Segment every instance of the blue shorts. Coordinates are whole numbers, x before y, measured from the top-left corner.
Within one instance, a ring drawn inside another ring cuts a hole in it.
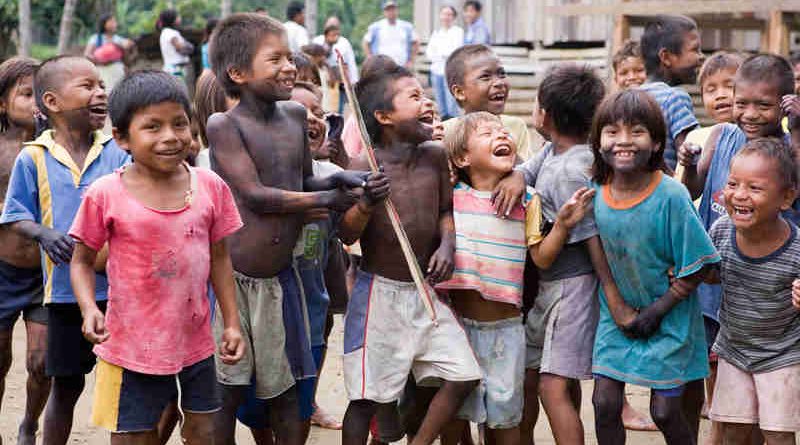
[[[134,372],[98,359],[92,419],[92,423],[115,433],[151,431],[156,428],[166,406],[172,401],[178,399],[180,385],[180,406],[183,411],[193,413],[210,413],[218,411],[222,407],[216,377],[215,366],[213,356],[185,368],[176,375],[151,375]]]
[[[25,320],[45,324],[47,320],[47,310],[42,306],[43,296],[43,281],[41,269],[26,269],[17,267],[0,260],[0,330],[11,329],[21,313]]]
[[[246,400],[238,409],[236,415],[237,419],[248,428],[257,429],[269,428],[269,400],[260,399],[255,396],[255,390],[253,385],[248,387]],[[299,409],[299,418],[304,421],[309,419],[314,411],[314,402],[315,390],[317,378],[308,378],[297,381],[295,386],[297,393]],[[319,370],[325,346],[314,346],[312,351],[316,365]]]

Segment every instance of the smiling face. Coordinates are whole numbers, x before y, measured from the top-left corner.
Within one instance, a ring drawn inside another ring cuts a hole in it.
[[[696,29],[684,33],[683,43],[679,54],[673,54],[665,50],[665,55],[662,59],[662,64],[669,69],[670,75],[673,84],[692,84],[696,83],[698,71],[702,63],[702,56],[700,42],[700,35]]]
[[[434,109],[431,105],[430,100],[425,96],[424,91],[416,77],[401,77],[393,82],[391,87],[395,93],[392,99],[393,111],[376,111],[376,118],[381,125],[393,127],[395,134],[399,135],[406,142],[418,144],[432,139],[434,122]]]
[[[776,161],[756,153],[752,153],[735,157],[731,163],[729,177],[723,192],[726,209],[734,224],[738,230],[747,230],[775,220],[781,211],[788,209],[794,200],[795,196],[795,190],[784,186],[780,181]]]
[[[516,152],[516,146],[509,132],[499,121],[492,120],[478,123],[468,136],[466,145],[467,149],[462,158],[453,161],[458,168],[465,169],[472,180],[473,184],[477,182],[472,176],[491,177],[502,176],[512,171],[515,164]]]
[[[455,97],[466,113],[477,111],[486,111],[496,115],[502,114],[504,110],[509,88],[505,70],[497,56],[490,53],[483,53],[467,61],[465,65],[463,84],[453,86],[452,91]]]
[[[314,159],[327,159],[331,157],[331,154],[324,143],[326,138],[327,126],[324,117],[324,113],[321,107],[319,98],[312,92],[304,88],[293,88],[291,100],[301,104],[307,109],[307,133],[310,151]]]
[[[619,62],[614,71],[614,81],[618,88],[623,89],[627,89],[640,86],[645,83],[647,78],[644,63],[642,59],[638,57],[627,57]]]
[[[73,128],[84,129],[91,131],[102,128],[105,124],[108,110],[107,103],[108,99],[104,85],[94,65],[86,59],[76,58],[63,63],[60,85],[52,90],[44,92],[42,99],[45,106],[48,110],[48,115],[56,119],[61,118],[65,119],[67,125]]]
[[[659,147],[653,141],[649,131],[643,124],[627,124],[621,121],[603,126],[600,135],[600,154],[603,160],[613,171],[625,174],[640,171],[647,171],[650,160]]]
[[[192,136],[190,122],[185,110],[181,104],[174,102],[164,102],[151,105],[137,111],[131,120],[126,137],[114,128],[114,135],[121,148],[130,152],[137,165],[151,171],[164,174],[174,172],[186,158],[192,146]]]
[[[472,24],[480,17],[480,13],[474,6],[470,4],[463,9],[463,13],[464,19],[467,24]]]
[[[735,83],[733,115],[733,120],[745,134],[748,140],[763,136],[778,136],[782,134],[781,123],[782,114],[780,105],[781,99],[777,87],[767,82],[740,80]]]
[[[35,105],[33,90],[33,76],[27,76],[18,80],[16,84],[7,91],[5,97],[0,98],[0,114],[5,114],[9,123],[13,127],[17,127],[32,131],[35,127],[34,113]]]
[[[271,102],[290,99],[292,90],[297,76],[297,70],[293,60],[286,35],[267,34],[263,39],[253,58],[250,69],[246,71],[231,69],[228,76],[235,82],[243,86],[243,90],[248,89],[263,101]]]
[[[709,116],[717,123],[733,122],[734,81],[736,70],[734,67],[720,70],[704,79],[701,88],[702,96],[704,107]]]

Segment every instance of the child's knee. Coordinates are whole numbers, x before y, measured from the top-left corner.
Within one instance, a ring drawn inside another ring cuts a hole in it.
[[[592,398],[592,402],[598,421],[607,421],[611,419],[617,419],[621,417],[623,405],[623,397],[611,391],[605,390],[596,390],[593,393]]]
[[[794,445],[796,440],[796,436],[794,432],[785,432],[771,431],[761,430],[762,433],[767,444],[774,445]]]
[[[681,418],[681,401],[680,397],[663,397],[655,395],[651,399],[650,410],[651,416],[654,422],[660,427],[663,425],[667,425],[676,420]]]
[[[41,382],[46,381],[45,368],[45,360],[46,354],[44,350],[35,350],[31,351],[28,351],[26,359],[26,369],[29,375],[36,380]]]

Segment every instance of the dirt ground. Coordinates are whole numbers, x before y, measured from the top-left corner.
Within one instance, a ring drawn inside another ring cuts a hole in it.
[[[23,411],[25,382],[24,357],[25,344],[24,327],[19,323],[15,331],[13,347],[15,358],[6,383],[6,392],[0,413],[0,433],[6,445],[15,444],[17,425]],[[341,418],[345,411],[347,402],[343,384],[341,353],[342,347],[343,328],[342,319],[338,315],[332,336],[329,355],[321,379],[317,402],[331,413]],[[88,424],[91,407],[91,390],[86,390],[79,402],[72,436],[69,443],[77,445],[100,445],[108,443],[108,433],[100,429],[92,427]],[[593,415],[591,405],[591,382],[585,382],[583,388],[583,401],[582,416],[586,430],[586,444],[595,444],[593,429]],[[340,432],[313,428],[308,444],[332,445],[340,443]],[[659,433],[628,432],[628,444],[639,445],[664,443]],[[646,389],[629,386],[629,398],[634,406],[646,412],[648,401],[648,393]],[[537,425],[535,436],[536,444],[554,444],[546,419],[543,414]],[[246,428],[239,426],[237,433],[237,443],[241,445],[254,444]],[[177,445],[181,443],[176,432],[168,444]],[[702,426],[704,438],[707,431],[708,423],[704,421]],[[90,376],[87,388],[91,388],[93,384],[93,376]]]

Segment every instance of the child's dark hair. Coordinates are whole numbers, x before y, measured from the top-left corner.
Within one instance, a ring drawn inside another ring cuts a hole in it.
[[[202,39],[202,43],[208,43],[215,28],[219,22],[219,18],[212,17],[207,20]]]
[[[301,49],[302,52],[310,56],[327,56],[328,53],[324,46],[314,43],[309,43],[311,44],[304,45]]]
[[[206,135],[206,126],[208,118],[213,114],[217,112],[226,112],[228,104],[226,96],[224,91],[217,81],[215,75],[209,70],[204,70],[198,79],[195,88],[194,102],[194,107],[200,140],[204,146],[208,146],[208,141]]]
[[[624,41],[620,49],[615,52],[612,58],[612,67],[615,73],[617,71],[619,64],[629,58],[635,58],[642,59],[642,55],[640,43],[637,41],[631,39]]]
[[[469,0],[464,3],[463,9],[464,8],[465,9],[470,6],[474,8],[477,12],[481,12],[482,8],[482,3],[481,5],[480,1],[474,0]]]
[[[381,54],[376,54],[367,58],[362,65],[359,75],[360,78],[369,77],[377,75],[383,71],[393,69],[397,66],[396,62],[389,56]]]
[[[114,15],[110,13],[103,13],[99,18],[97,24],[97,31],[98,37],[105,33],[106,31],[105,26],[106,28],[106,23],[110,20],[114,18]]]
[[[178,17],[178,12],[174,9],[167,9],[160,12],[156,27],[158,31],[164,28],[170,28],[174,27]]]
[[[123,137],[127,137],[131,121],[137,112],[149,106],[169,102],[178,103],[183,107],[188,117],[191,116],[191,108],[185,85],[179,82],[175,77],[161,70],[144,70],[134,72],[128,75],[114,87],[109,99],[109,112],[112,125]]]
[[[666,126],[662,112],[660,108],[651,95],[642,90],[630,89],[617,92],[607,97],[599,106],[591,129],[589,141],[594,154],[593,172],[593,181],[599,184],[605,184],[610,180],[613,173],[611,167],[604,162],[601,155],[601,135],[603,127],[621,122],[626,125],[643,125],[648,131],[654,146],[658,146],[657,150],[652,156],[648,164],[648,170],[653,171],[659,170],[670,172],[663,159],[666,142]]]
[[[641,40],[641,49],[646,71],[648,75],[659,71],[661,63],[659,53],[661,49],[665,49],[671,53],[678,55],[682,50],[686,33],[697,29],[697,25],[695,21],[688,17],[680,15],[659,15],[647,22]]]
[[[381,125],[375,117],[375,111],[394,111],[393,100],[396,93],[396,89],[393,84],[399,79],[407,77],[413,77],[412,73],[405,68],[396,64],[388,66],[381,70],[376,70],[368,73],[357,82],[355,90],[368,133],[373,143],[381,143]]]
[[[322,99],[322,92],[318,86],[310,82],[302,81],[296,81],[293,89],[300,89],[305,90],[310,92],[320,100]]]
[[[13,57],[0,64],[0,97],[8,104],[9,96],[10,91],[23,79],[34,75],[38,65],[36,60],[24,57]],[[10,123],[6,113],[0,113],[0,132],[4,132],[8,130]]]
[[[322,83],[318,67],[312,63],[308,56],[300,52],[295,52],[293,55],[294,61],[297,71],[296,80],[310,82],[321,87]]]
[[[489,46],[482,44],[470,44],[462,46],[451,53],[446,62],[445,71],[445,75],[447,82],[448,88],[452,88],[453,85],[463,85],[467,61],[480,55],[489,54],[493,55],[495,54]]]
[[[230,97],[239,97],[241,87],[232,80],[228,74],[228,70],[233,68],[245,71],[251,71],[253,59],[265,36],[270,35],[281,36],[285,34],[285,29],[282,24],[275,19],[254,13],[237,13],[229,16],[219,22],[211,37],[209,49],[210,62],[218,80]]]
[[[287,20],[292,20],[300,13],[304,12],[305,8],[304,3],[297,1],[293,1],[288,4],[286,11],[286,16]]]
[[[745,59],[739,68],[736,75],[736,82],[744,82],[748,83],[767,82],[777,87],[779,100],[784,95],[794,94],[794,73],[790,62],[784,57],[773,54],[756,54]]]
[[[605,89],[602,81],[590,66],[569,63],[552,66],[547,72],[539,87],[538,94],[539,105],[546,113],[559,133],[569,136],[587,138],[592,124],[592,120],[598,105],[602,100],[605,94]]]
[[[34,94],[37,107],[42,114],[49,117],[49,111],[44,103],[43,96],[47,91],[51,91],[60,86],[64,82],[64,77],[69,72],[65,72],[63,64],[78,61],[92,62],[82,56],[60,55],[44,60],[36,69],[34,75]]]
[[[703,83],[710,77],[724,70],[730,70],[737,71],[744,59],[740,54],[726,51],[719,51],[711,55],[703,64],[700,70],[698,80],[698,84],[702,87]]]
[[[731,161],[736,158],[751,155],[758,155],[775,162],[777,171],[777,177],[781,182],[783,189],[798,189],[798,168],[797,161],[791,148],[785,144],[782,140],[772,137],[765,137],[763,138],[758,138],[748,141],[740,151],[735,155]]]

